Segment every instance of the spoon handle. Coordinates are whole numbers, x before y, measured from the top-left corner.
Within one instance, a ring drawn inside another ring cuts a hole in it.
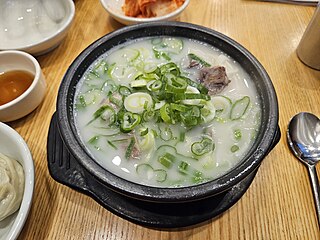
[[[317,213],[318,225],[320,229],[320,206],[319,189],[319,181],[318,179],[315,165],[311,165],[307,164],[308,168],[309,176],[311,180],[312,189],[314,198],[315,205]]]

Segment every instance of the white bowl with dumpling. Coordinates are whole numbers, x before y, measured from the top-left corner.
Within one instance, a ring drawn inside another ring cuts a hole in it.
[[[75,12],[74,2],[71,0],[30,0],[26,1],[8,0],[0,1],[0,50],[22,50],[34,55],[40,55],[49,52],[58,46],[65,37],[74,18]]]
[[[1,122],[0,123],[0,240],[13,240],[18,237],[27,219],[32,202],[34,187],[34,166],[32,156],[26,143],[22,137],[13,129],[9,126]]]

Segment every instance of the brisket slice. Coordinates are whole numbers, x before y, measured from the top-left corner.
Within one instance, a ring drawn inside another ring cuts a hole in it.
[[[225,67],[221,66],[215,66],[213,67],[205,67],[200,69],[200,75],[198,81],[203,85],[209,90],[208,94],[210,95],[214,95],[220,93],[230,82],[229,78],[227,76],[226,72]]]

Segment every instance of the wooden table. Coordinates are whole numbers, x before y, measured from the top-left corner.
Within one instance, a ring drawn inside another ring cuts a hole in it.
[[[242,198],[231,208],[216,218],[197,225],[181,229],[165,230],[152,229],[131,223],[111,213],[89,197],[54,181],[49,174],[47,164],[46,144],[50,119],[56,108],[55,106],[58,89],[61,80],[68,67],[78,54],[91,43],[102,36],[123,26],[115,21],[107,14],[98,0],[75,0],[76,13],[73,25],[66,38],[59,47],[47,54],[37,58],[44,72],[48,86],[46,97],[41,105],[32,113],[24,118],[8,124],[21,134],[29,145],[34,158],[36,177],[35,189],[32,210],[19,239],[106,239],[110,240],[153,239],[171,240],[178,239],[237,239],[264,239],[319,239],[319,234],[312,194],[306,169],[289,151],[285,135],[288,122],[292,116],[301,111],[309,111],[320,116],[320,72],[307,67],[298,60],[295,51],[303,33],[316,7],[264,2],[249,0],[193,0],[178,20],[201,25],[220,31],[237,41],[257,57],[269,74],[277,92],[280,110],[280,119],[279,124],[282,134],[280,142],[264,160],[251,186]]]

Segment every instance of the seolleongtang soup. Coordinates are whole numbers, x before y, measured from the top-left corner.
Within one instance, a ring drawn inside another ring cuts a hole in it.
[[[190,39],[163,36],[133,40],[112,49],[105,53],[88,68],[78,84],[74,104],[75,120],[78,133],[87,149],[96,162],[109,171],[125,179],[144,185],[163,187],[177,187],[194,185],[215,179],[225,173],[237,164],[251,147],[257,134],[260,125],[261,109],[254,83],[237,62],[219,50],[205,43]]]

